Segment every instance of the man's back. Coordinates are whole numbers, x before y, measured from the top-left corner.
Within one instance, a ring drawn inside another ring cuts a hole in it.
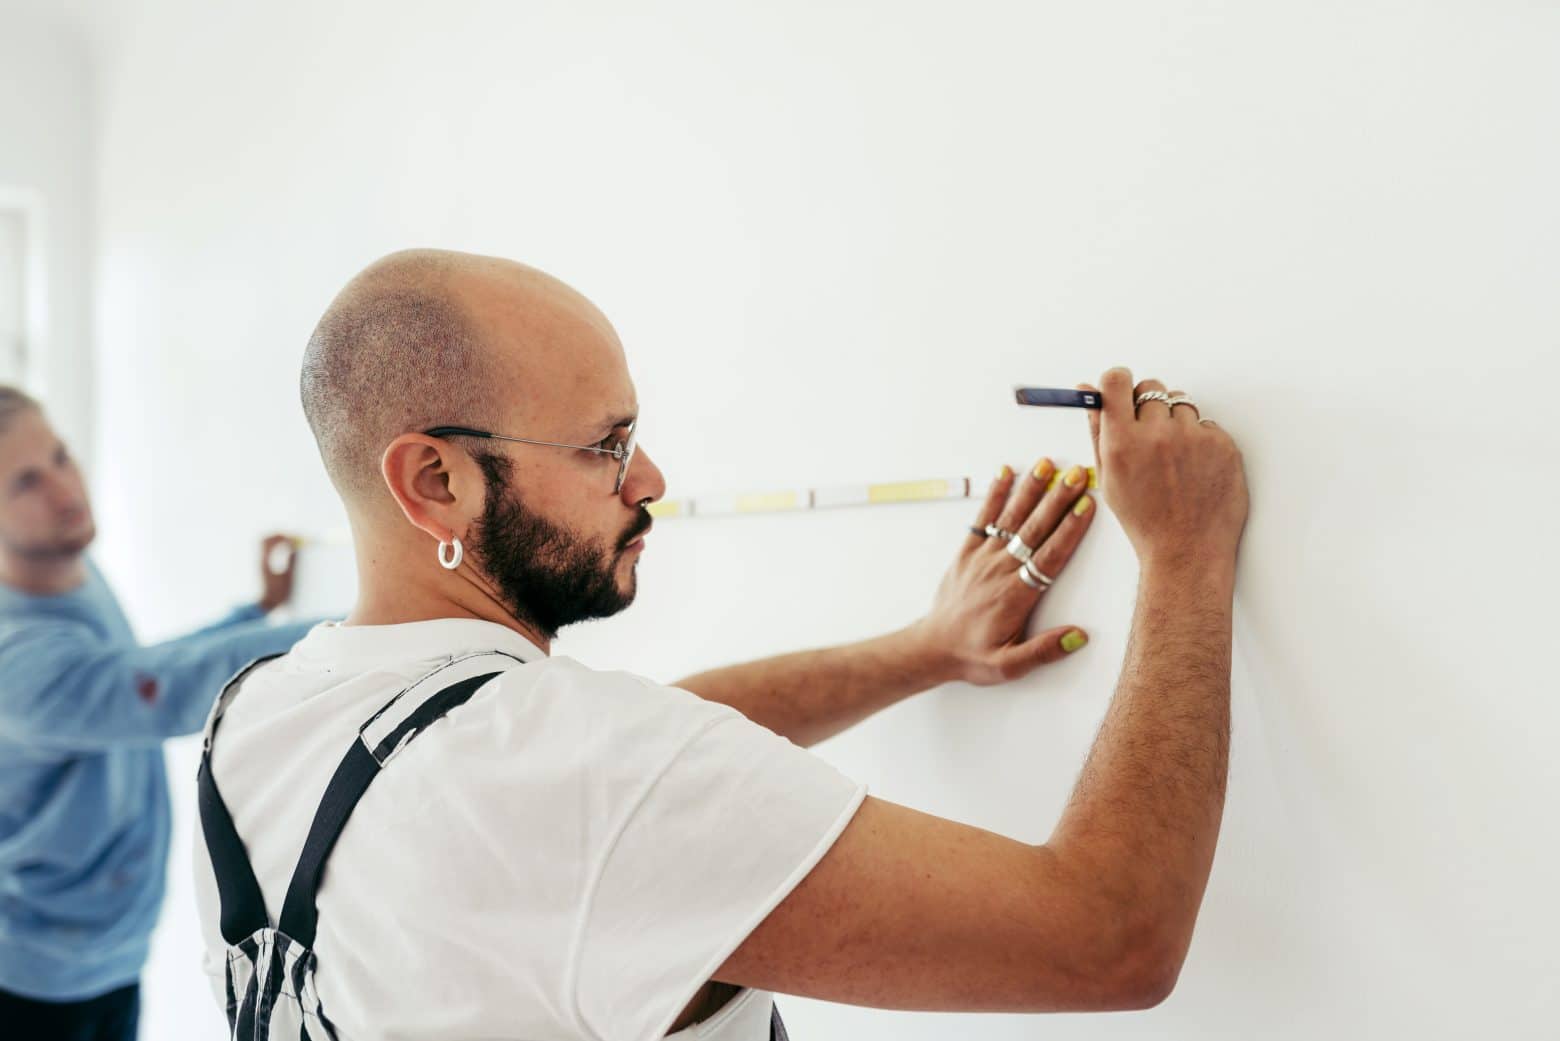
[[[727,956],[828,850],[866,792],[818,759],[722,705],[621,672],[595,672],[566,657],[551,658],[512,630],[487,622],[445,619],[386,626],[320,625],[288,655],[253,670],[232,698],[212,746],[213,773],[275,919],[320,795],[361,725],[395,695],[456,654],[494,650],[515,656],[516,665],[428,730],[382,771],[358,805],[328,863],[320,891],[317,983],[324,1012],[346,1037],[653,1037],[660,1034]],[[215,885],[203,843],[196,843],[197,886],[214,993],[226,1003]],[[734,997],[728,1019],[752,1023],[727,1037],[768,1036],[767,996],[754,990]]]

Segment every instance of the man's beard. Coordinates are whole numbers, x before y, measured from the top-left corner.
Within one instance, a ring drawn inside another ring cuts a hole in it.
[[[527,509],[519,494],[509,488],[510,462],[502,456],[482,452],[476,456],[485,476],[486,496],[483,512],[470,535],[470,552],[498,588],[505,606],[515,618],[532,626],[549,642],[562,627],[582,621],[613,616],[633,603],[638,582],[631,573],[627,592],[619,589],[616,573],[624,548],[651,527],[652,520],[646,511],[633,531],[611,549],[598,540],[582,538]]]

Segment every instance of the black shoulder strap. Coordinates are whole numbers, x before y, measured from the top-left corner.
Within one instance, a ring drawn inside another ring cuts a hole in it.
[[[328,857],[358,801],[390,757],[426,727],[469,698],[499,672],[488,672],[461,680],[432,695],[371,749],[364,729],[335,770],[312,824],[301,856],[289,885],[277,927],[282,933],[312,949],[317,929],[316,895]]]
[[[772,1012],[770,1030],[770,1041],[789,1041],[788,1034],[776,1005],[772,1002]]]
[[[455,707],[467,701],[483,684],[520,659],[496,651],[458,657],[397,694],[360,728],[359,735],[336,768],[318,808],[287,891],[277,929],[305,947],[312,947],[317,929],[316,895],[327,859],[357,803],[380,770],[418,734]],[[225,941],[233,945],[269,924],[261,892],[230,816],[210,773],[211,736],[230,693],[225,689],[208,732],[199,777],[199,801],[204,835],[217,879],[221,909],[221,932]],[[418,691],[431,687],[433,692],[419,699]]]
[[[229,813],[212,777],[210,759],[213,736],[228,704],[243,679],[258,666],[280,655],[271,655],[257,659],[239,671],[224,687],[213,708],[203,741],[203,751],[197,777],[197,800],[203,835],[214,870],[219,896],[221,934],[228,944],[236,943],[268,924],[261,891]]]

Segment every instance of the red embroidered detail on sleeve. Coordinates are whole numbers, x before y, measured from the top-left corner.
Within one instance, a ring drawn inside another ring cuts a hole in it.
[[[149,704],[156,702],[159,692],[159,683],[155,677],[147,674],[137,675],[136,687],[139,697],[145,702]]]

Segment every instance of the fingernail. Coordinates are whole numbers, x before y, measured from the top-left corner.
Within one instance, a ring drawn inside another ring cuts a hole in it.
[[[1092,500],[1089,495],[1085,494],[1077,501],[1072,511],[1076,516],[1081,516],[1087,513],[1092,507]]]
[[[1004,463],[998,472],[996,480],[1005,480],[1010,476],[1011,472],[1010,467]]]
[[[1035,466],[1032,472],[1035,479],[1042,482],[1046,481],[1054,467],[1049,458],[1042,458]]]
[[[1066,472],[1065,481],[1066,485],[1070,487],[1074,487],[1083,482],[1085,474],[1083,467],[1079,465],[1075,464]]]
[[[1060,645],[1066,653],[1072,653],[1087,644],[1087,637],[1081,632],[1077,630],[1071,630],[1061,638]]]

